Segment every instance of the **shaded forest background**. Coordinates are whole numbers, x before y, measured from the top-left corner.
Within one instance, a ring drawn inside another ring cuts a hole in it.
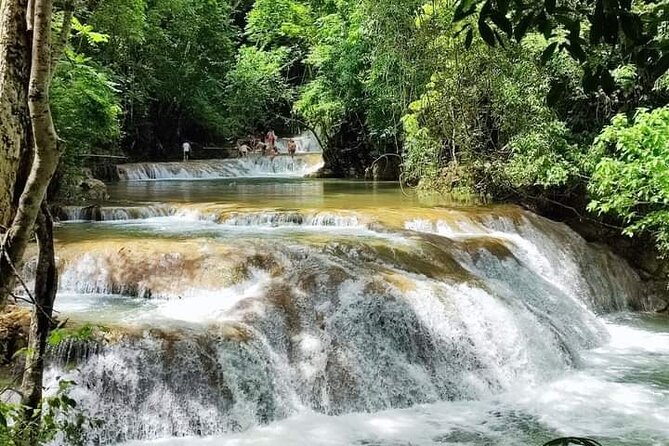
[[[667,100],[669,96],[669,2],[631,2],[614,0],[518,4],[499,1],[351,0],[89,0],[77,3],[72,38],[55,75],[51,93],[56,125],[65,149],[58,182],[76,184],[84,154],[126,154],[133,160],[178,159],[180,141],[191,140],[198,146],[233,144],[234,140],[273,129],[283,136],[307,127],[316,129],[326,146],[327,175],[361,177],[377,157],[387,154],[402,162],[401,181],[424,189],[527,203],[544,213],[607,224],[615,234],[639,235],[655,243],[661,253],[669,251],[669,165]]]

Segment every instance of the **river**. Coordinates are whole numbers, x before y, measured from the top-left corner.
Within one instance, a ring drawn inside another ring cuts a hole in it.
[[[47,375],[50,386],[63,376],[78,382],[71,396],[103,425],[87,433],[90,444],[195,446],[216,445],[538,445],[562,435],[592,436],[606,445],[669,445],[669,322],[633,311],[645,308],[644,290],[630,266],[603,248],[589,244],[568,228],[512,206],[458,205],[434,198],[422,198],[391,183],[303,179],[323,163],[315,154],[289,159],[130,165],[120,167],[124,181],[110,185],[111,201],[100,209],[67,208],[55,234],[61,279],[57,310],[73,322],[104,325],[105,341],[66,342],[55,350]]]

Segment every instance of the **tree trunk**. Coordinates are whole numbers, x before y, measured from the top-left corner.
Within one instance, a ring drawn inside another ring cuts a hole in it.
[[[30,57],[31,41],[26,23],[27,0],[3,0],[0,7],[0,226],[0,232],[10,224],[14,216],[19,195],[22,190],[27,175],[23,175],[22,181],[20,172],[25,172],[29,164],[31,148],[30,133],[30,120],[28,108],[28,87],[30,75]]]
[[[45,201],[42,205],[35,228],[39,250],[34,293],[35,302],[33,306],[29,336],[28,350],[21,389],[23,411],[20,444],[27,446],[36,445],[41,426],[41,416],[40,411],[42,399],[44,360],[48,335],[52,325],[53,306],[58,285],[58,274],[56,266],[53,239],[53,221]]]
[[[7,266],[14,268],[20,264],[30,232],[28,226],[32,218],[38,245],[38,260],[35,279],[34,298],[26,361],[21,389],[23,413],[20,422],[20,436],[18,443],[25,446],[32,446],[38,443],[42,425],[41,413],[43,392],[43,374],[47,340],[52,324],[52,313],[58,287],[58,274],[56,266],[53,233],[53,221],[46,203],[46,193],[50,182],[57,168],[59,157],[57,137],[49,106],[49,85],[52,73],[69,35],[72,15],[72,2],[66,2],[62,29],[59,38],[52,44],[50,40],[52,1],[31,0],[34,10],[32,21],[34,27],[33,52],[28,100],[31,120],[35,154],[31,172],[20,199],[16,216],[5,240],[5,249],[23,245],[22,249],[8,250],[9,259],[4,266],[0,261],[0,281],[7,277]],[[5,290],[11,289],[5,285]]]
[[[34,7],[32,57],[28,101],[32,126],[32,134],[35,151],[30,174],[20,198],[16,215],[3,241],[4,254],[0,259],[0,307],[5,303],[16,282],[16,271],[20,271],[23,261],[23,256],[38,214],[49,184],[58,164],[59,156],[57,137],[53,122],[49,104],[49,88],[51,68],[51,44],[50,40],[51,30],[52,0],[33,0]]]

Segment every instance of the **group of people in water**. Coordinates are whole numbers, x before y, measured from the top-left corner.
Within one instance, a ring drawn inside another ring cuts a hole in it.
[[[259,138],[254,135],[249,135],[246,140],[240,141],[237,142],[237,148],[240,157],[246,157],[252,154],[259,154],[273,158],[280,154],[277,144],[278,139],[274,131],[270,130],[263,138]],[[297,144],[294,139],[291,138],[287,140],[287,152],[291,157],[294,156],[297,151]]]
[[[236,148],[240,157],[247,157],[252,154],[257,154],[273,158],[280,154],[277,144],[278,139],[274,131],[270,130],[264,137],[259,138],[254,135],[250,135],[245,139],[237,141]],[[183,158],[184,162],[188,161],[191,157],[192,147],[190,142],[186,141],[182,143]],[[298,146],[294,138],[287,139],[287,154],[292,157],[296,154]]]

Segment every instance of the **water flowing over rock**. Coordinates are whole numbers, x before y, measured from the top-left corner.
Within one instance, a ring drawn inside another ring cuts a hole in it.
[[[55,214],[61,221],[119,221],[139,219],[145,219],[155,217],[162,217],[172,215],[177,212],[175,208],[168,206],[144,206],[122,207],[115,207],[94,205],[92,206],[66,206],[58,207]]]
[[[218,160],[195,160],[187,162],[148,163],[126,164],[117,166],[119,178],[123,180],[190,179],[237,178],[278,177],[303,177],[319,170],[324,164],[321,153],[302,153],[294,156],[282,155],[273,158],[266,156],[253,155],[245,158]]]
[[[540,384],[580,365],[584,351],[604,344],[608,333],[596,315],[643,305],[637,277],[624,261],[585,241],[564,226],[515,209],[486,212],[442,209],[389,212],[296,210],[272,211],[191,208],[198,218],[189,218],[183,209],[168,216],[118,224],[101,222],[90,231],[116,231],[106,240],[91,232],[87,240],[71,239],[59,249],[61,274],[60,311],[113,326],[116,334],[105,341],[55,349],[49,377],[68,377],[79,383],[71,395],[94,417],[105,420],[100,428],[88,433],[90,441],[105,444],[131,440],[234,432],[310,411],[331,415],[412,407],[417,404],[482,399],[518,386]]]

